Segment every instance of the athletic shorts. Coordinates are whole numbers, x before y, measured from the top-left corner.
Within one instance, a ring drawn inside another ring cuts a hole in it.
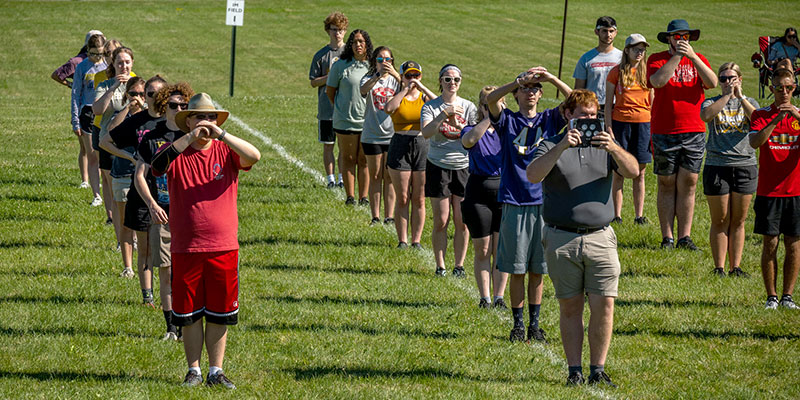
[[[127,196],[127,203],[125,209],[125,213],[123,221],[124,226],[132,230],[142,232],[148,232],[151,221],[149,210],[143,200],[134,186],[131,186]]]
[[[92,129],[94,117],[94,114],[91,106],[83,106],[80,111],[79,118],[79,125],[80,129],[83,133],[91,135],[92,133]]]
[[[612,120],[612,126],[615,139],[620,145],[624,149],[633,155],[637,160],[639,164],[646,164],[652,162],[652,155],[650,145],[651,138],[650,129],[650,123],[640,123],[624,122]]]
[[[148,242],[150,259],[149,265],[155,268],[168,267],[172,265],[170,249],[171,235],[169,224],[151,224],[148,231]]]
[[[333,124],[332,120],[318,120],[318,142],[325,144],[335,144],[336,135],[333,131]]]
[[[705,132],[697,132],[695,133],[663,134],[655,134],[651,136],[653,149],[654,169],[654,174],[664,176],[677,174],[679,166],[693,173],[699,173],[701,169],[703,155],[705,148]]]
[[[425,173],[426,175],[425,188],[425,197],[436,198],[450,197],[452,195],[464,197],[466,184],[469,175],[468,168],[453,170],[441,168],[427,160]]]
[[[544,224],[541,215],[541,205],[517,206],[503,203],[497,254],[497,268],[502,272],[513,274],[523,274],[527,273],[548,274],[548,267],[545,260],[542,244],[542,231]]]
[[[705,196],[716,196],[729,194],[731,192],[743,194],[752,194],[756,192],[758,179],[758,167],[755,165],[738,167],[730,166],[715,166],[706,164],[703,169],[702,179]]]
[[[556,298],[563,299],[569,298],[586,293],[610,297],[617,297],[618,282],[621,268],[617,251],[617,239],[613,228],[609,226],[591,233],[581,234],[560,230],[550,226],[544,226],[543,241],[549,274],[555,290]]]
[[[333,128],[333,131],[338,135],[361,135],[362,131],[354,130],[345,130]]]
[[[363,143],[362,141],[361,145],[365,155],[370,156],[374,156],[379,155],[384,153],[388,153],[389,144],[383,144]]]
[[[131,181],[131,177],[117,178],[112,178],[112,189],[113,197],[115,202],[127,202],[127,196],[130,189]]]
[[[788,197],[777,197],[759,196],[757,195],[754,201],[754,210],[755,214],[754,229],[754,233],[763,235],[776,236],[783,234],[787,236],[800,236],[800,196]]]
[[[502,212],[502,204],[498,202],[497,197],[500,181],[500,177],[489,177],[471,174],[467,181],[464,199],[461,204],[461,210],[463,219],[469,230],[471,237],[476,238],[481,238],[486,237],[495,232],[499,232]]]
[[[238,321],[238,294],[239,290],[238,277],[238,250],[198,253],[172,253],[172,269],[173,323],[177,326],[188,326],[205,317],[207,322],[223,325],[235,325]]]

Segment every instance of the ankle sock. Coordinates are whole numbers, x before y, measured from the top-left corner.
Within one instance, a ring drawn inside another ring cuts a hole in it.
[[[480,298],[484,300],[488,303],[490,302],[490,297],[482,297]]]
[[[222,372],[222,369],[218,367],[214,366],[210,366],[208,375],[211,376],[215,375]]]
[[[520,327],[524,327],[523,307],[519,307],[519,308],[512,307],[511,309],[513,317],[514,322],[514,326],[515,328]]]
[[[582,373],[582,366],[580,365],[576,365],[578,366],[568,366],[569,375],[573,375],[575,372],[583,374]]]
[[[497,302],[499,298],[500,299],[503,299],[503,296],[493,296],[493,302]]]
[[[342,183],[343,181],[342,174],[338,174],[338,183]]]
[[[604,372],[604,365],[590,365],[590,376],[592,376],[598,373]]]
[[[172,323],[172,311],[170,310],[164,310],[163,313],[165,319],[167,331],[170,332],[176,332],[176,328]]]
[[[541,304],[529,304],[529,325],[533,327],[534,328],[538,328],[539,316]]]
[[[201,371],[200,367],[189,367],[189,371],[193,371],[197,373],[199,375],[201,375]]]
[[[327,182],[330,183],[335,183],[335,176],[332,174],[328,175],[327,176]]]

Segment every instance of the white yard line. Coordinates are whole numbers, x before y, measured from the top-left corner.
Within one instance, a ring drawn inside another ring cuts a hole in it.
[[[246,123],[231,113],[228,118],[248,133],[259,139],[283,158],[308,174],[321,185],[326,184],[325,177],[318,171],[309,167],[304,163],[292,155],[282,146],[274,141],[263,133],[251,127]],[[566,365],[566,361],[557,354],[549,346],[538,343],[532,343],[531,346],[546,356],[551,364],[561,370]],[[474,286],[469,284],[466,279],[451,279],[449,280],[472,298],[476,298],[477,290]],[[586,385],[582,388],[594,397],[605,400],[613,400],[616,398],[599,389]],[[431,266],[434,264],[434,253],[429,249],[423,249],[422,254]],[[512,321],[507,313],[494,313],[506,326],[510,326]],[[344,196],[340,190],[334,190],[338,198],[344,199]],[[213,102],[218,109],[225,109],[219,103]],[[390,226],[384,225],[385,230],[395,232]],[[370,212],[369,209],[365,209],[366,214]]]

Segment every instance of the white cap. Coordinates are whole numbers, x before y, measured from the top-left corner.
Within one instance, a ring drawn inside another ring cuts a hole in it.
[[[649,46],[649,43],[648,43],[643,35],[637,33],[633,33],[635,34],[631,34],[628,38],[627,37],[625,43],[625,47],[627,47],[639,44],[639,43],[643,43],[647,46]]]
[[[103,35],[103,33],[101,31],[97,30],[91,30],[86,34],[84,46],[87,46],[89,38],[94,35]]]

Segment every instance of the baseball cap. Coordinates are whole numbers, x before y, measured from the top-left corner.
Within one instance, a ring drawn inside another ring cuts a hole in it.
[[[421,73],[421,68],[420,64],[414,61],[409,60],[409,61],[404,62],[401,66],[402,74],[406,74],[409,71],[416,71],[420,73]]]
[[[643,35],[637,33],[633,33],[635,34],[631,34],[628,38],[627,37],[625,43],[625,47],[633,46],[639,44],[639,43],[643,43],[647,46],[649,46],[649,43],[648,43]]]

